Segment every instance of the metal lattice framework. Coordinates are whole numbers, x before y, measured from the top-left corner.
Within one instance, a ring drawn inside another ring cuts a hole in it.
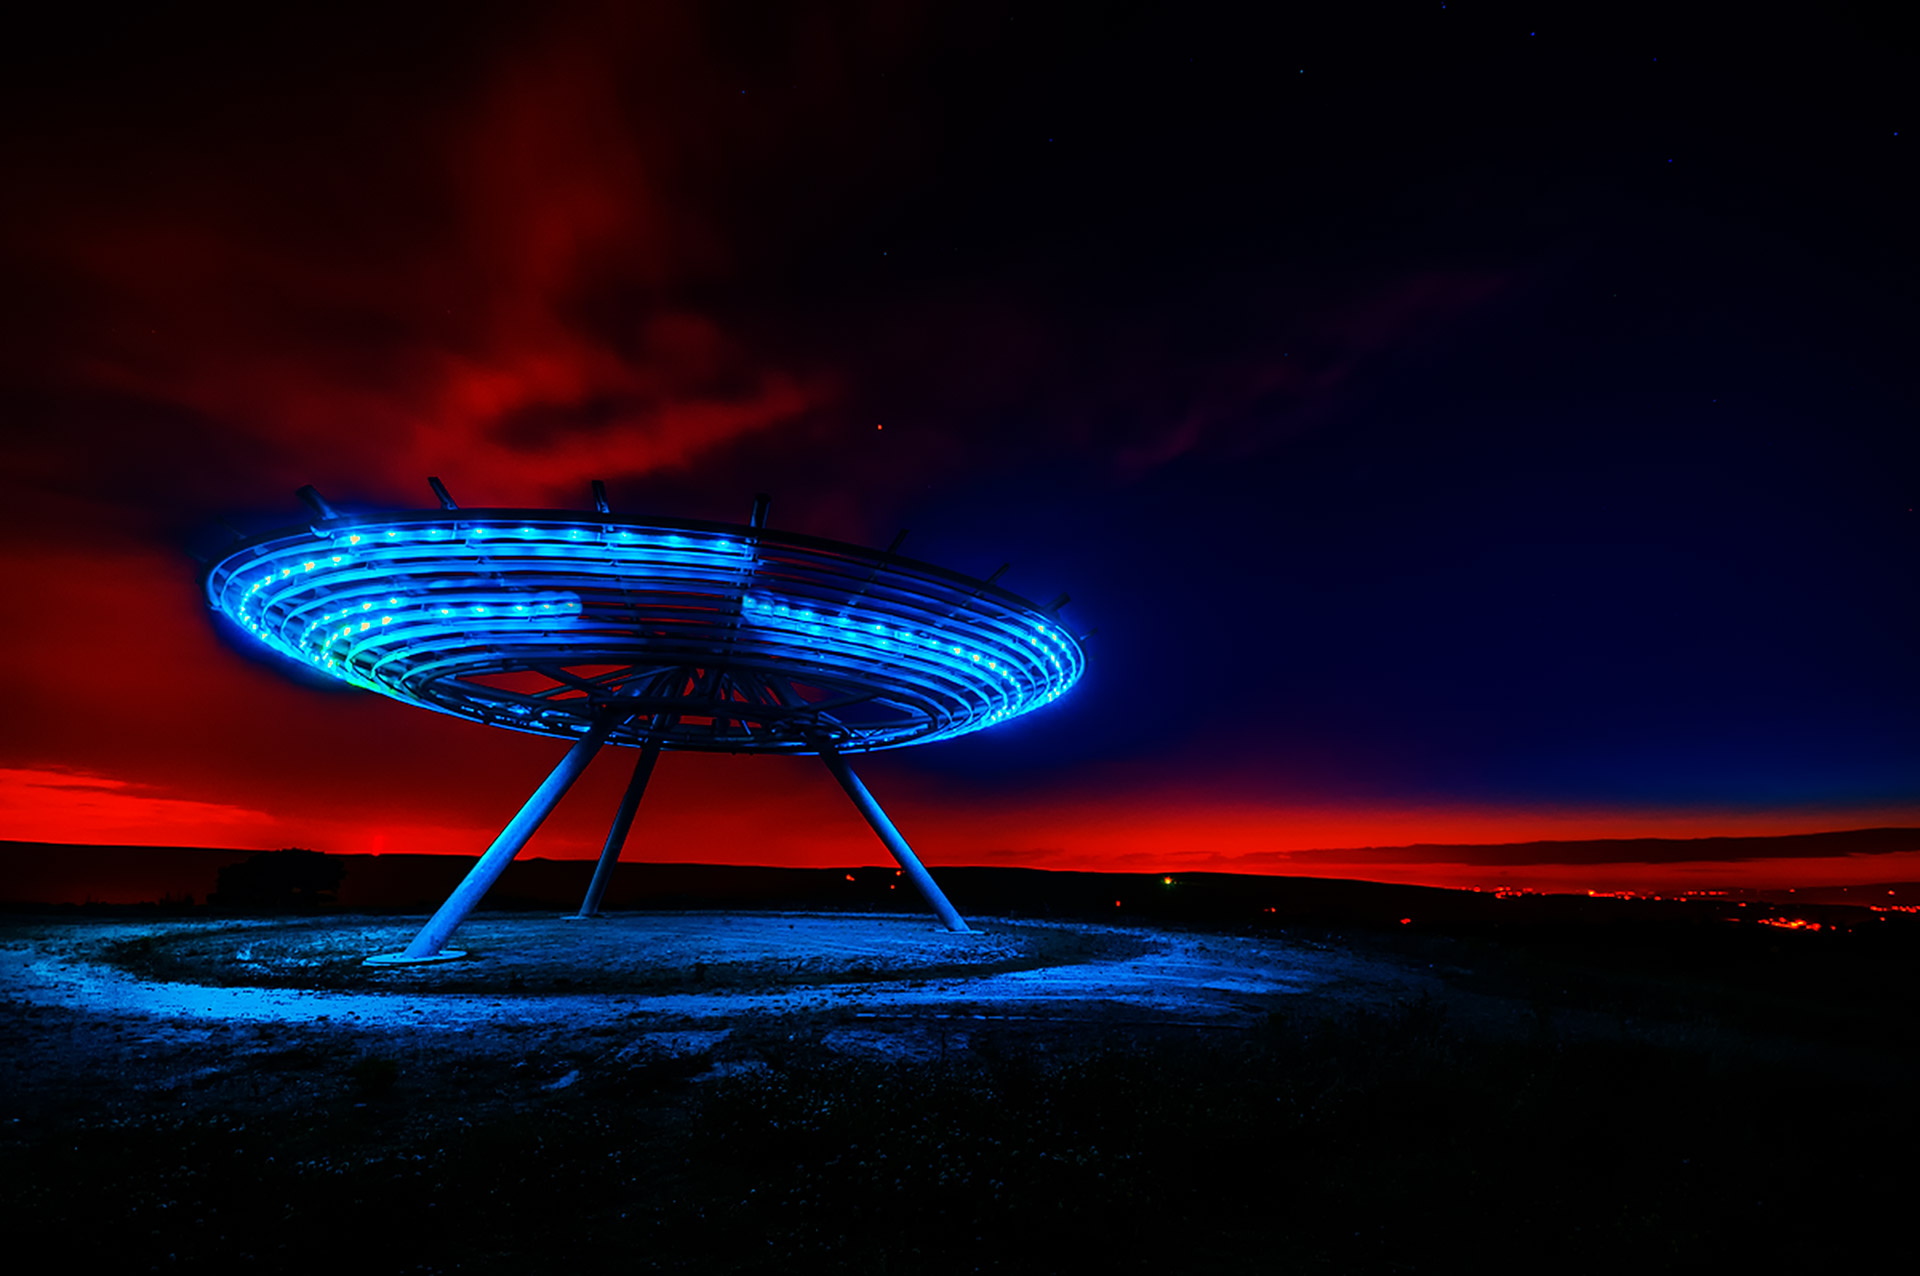
[[[551,510],[453,510],[332,518],[254,538],[216,562],[205,582],[212,605],[280,655],[346,682],[404,702],[505,728],[575,739],[615,700],[632,715],[613,728],[607,742],[633,746],[652,731],[669,750],[811,753],[822,738],[853,754],[942,739],[993,725],[1056,699],[1075,683],[1085,664],[1079,644],[1046,611],[992,584],[879,551],[767,529],[691,522],[631,522]]]
[[[458,509],[438,479],[430,479],[444,509],[342,517],[309,487],[300,492],[315,521],[244,540],[209,567],[204,584],[213,607],[287,661],[393,699],[488,724],[571,740],[568,752],[403,953],[368,959],[379,963],[443,960],[447,941],[605,743],[633,745],[641,752],[577,916],[595,917],[659,753],[665,749],[818,755],[949,930],[968,927],[843,756],[947,738],[1003,722],[1059,698],[1081,677],[1081,645],[1046,611],[994,585],[882,551],[767,529],[763,495],[749,525],[614,518],[596,481],[597,515],[556,510]]]

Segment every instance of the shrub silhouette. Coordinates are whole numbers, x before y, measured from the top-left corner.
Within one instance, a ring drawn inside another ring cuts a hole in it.
[[[323,853],[301,848],[288,848],[257,854],[244,861],[219,869],[217,891],[209,901],[219,906],[271,911],[307,911],[336,904],[339,885],[346,873],[344,865]]]

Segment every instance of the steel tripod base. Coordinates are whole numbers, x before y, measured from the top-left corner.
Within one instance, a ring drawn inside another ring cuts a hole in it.
[[[521,849],[606,740],[611,729],[624,719],[610,712],[572,748],[402,953],[382,954],[364,959],[368,965],[398,965],[450,960],[465,954],[442,948]],[[949,932],[966,934],[968,926],[868,790],[830,740],[820,737],[809,741],[908,878]],[[580,908],[565,920],[592,920],[600,916],[600,903],[660,749],[658,738],[647,739]]]
[[[439,963],[461,959],[467,955],[465,950],[444,950],[426,956],[410,956],[404,952],[385,953],[369,956],[363,959],[362,965],[379,966],[416,965]]]

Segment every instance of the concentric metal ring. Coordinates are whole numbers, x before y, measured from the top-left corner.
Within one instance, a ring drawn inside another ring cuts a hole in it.
[[[868,752],[956,736],[1007,720],[1058,698],[1080,677],[1085,661],[1079,645],[1049,613],[987,582],[874,550],[767,529],[689,522],[630,522],[563,511],[453,510],[336,518],[253,538],[212,565],[205,582],[211,605],[281,656],[343,681],[415,705],[521,731],[574,739],[606,715],[618,720],[608,741],[634,746],[653,733],[667,749],[807,754],[825,740],[842,752]]]

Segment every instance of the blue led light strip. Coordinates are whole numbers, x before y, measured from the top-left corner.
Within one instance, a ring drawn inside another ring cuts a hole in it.
[[[278,655],[326,675],[422,707],[523,731],[574,739],[587,730],[595,708],[619,696],[636,714],[610,740],[638,745],[650,715],[667,715],[666,749],[810,753],[823,737],[843,752],[865,752],[946,738],[1009,720],[1064,695],[1085,668],[1080,646],[1048,613],[990,584],[888,554],[792,534],[722,525],[617,522],[570,513],[460,510],[334,519],[249,540],[210,568],[205,585],[213,606]]]

